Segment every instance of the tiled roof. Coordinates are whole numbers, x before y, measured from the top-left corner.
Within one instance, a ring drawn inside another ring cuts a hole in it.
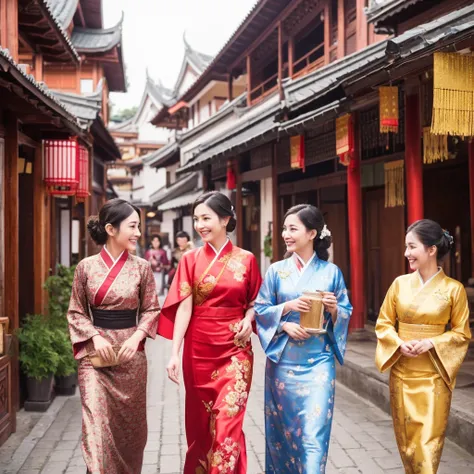
[[[95,93],[92,95],[80,95],[72,93],[67,93],[60,91],[54,91],[53,93],[62,103],[66,105],[69,110],[85,125],[95,120],[99,115],[102,105],[102,94],[100,91]]]
[[[60,115],[72,125],[80,129],[80,125],[77,119],[61,101],[44,85],[37,82],[33,76],[25,73],[12,58],[8,50],[0,47],[0,58],[6,60],[20,78],[32,84],[37,91],[40,99],[44,99],[45,102],[50,102],[49,107],[53,106],[53,110]]]
[[[173,141],[158,150],[148,154],[143,157],[143,162],[152,167],[156,167],[157,168],[163,166],[165,162],[175,154],[179,152],[179,147],[177,141]]]
[[[122,32],[123,14],[122,18],[118,24],[113,27],[106,29],[101,29],[81,28],[77,27],[73,29],[71,40],[75,48],[80,52],[96,53],[109,51],[113,48],[121,43],[122,37]]]
[[[185,47],[185,58],[188,58],[191,63],[196,67],[198,73],[200,74],[203,72],[213,59],[213,56],[209,55],[199,52],[191,47],[187,41],[185,36],[183,36]]]
[[[48,0],[50,7],[50,9],[55,18],[60,22],[64,29],[67,29],[71,23],[73,19],[79,3],[79,0]]]
[[[398,13],[423,0],[372,0],[368,8],[366,8],[366,12],[367,20],[370,22],[376,23],[376,22],[384,19],[390,16]]]
[[[195,190],[198,184],[199,176],[197,172],[187,174],[183,177],[168,187],[163,187],[161,188],[150,196],[150,202],[157,205],[170,200],[184,193]]]

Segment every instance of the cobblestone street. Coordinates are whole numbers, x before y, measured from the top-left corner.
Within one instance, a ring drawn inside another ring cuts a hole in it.
[[[339,384],[337,391],[336,408],[327,473],[357,474],[403,473],[396,446],[389,417]],[[22,418],[31,415],[36,423],[30,433],[14,451],[8,443],[0,449],[1,472],[5,474],[85,474],[85,468],[80,447],[81,414],[79,397],[57,397],[48,413],[42,415],[21,413]],[[181,472],[186,447],[183,425],[183,393],[167,380],[164,369],[170,345],[160,337],[156,342],[148,342],[147,349],[150,363],[148,400],[149,404],[148,422],[149,426],[149,435],[142,474],[157,473],[168,474]],[[253,384],[246,421],[246,432],[249,455],[248,474],[264,473],[264,456],[265,448],[263,418],[263,384],[264,358],[257,341],[255,341],[256,365]],[[444,451],[440,473],[468,474],[474,471],[474,458],[448,441]]]

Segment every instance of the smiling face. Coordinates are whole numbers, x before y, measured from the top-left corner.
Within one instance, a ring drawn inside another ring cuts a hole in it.
[[[409,263],[410,269],[414,271],[423,269],[432,264],[437,259],[437,250],[436,246],[427,247],[422,243],[414,232],[408,232],[405,239],[406,243],[405,257],[406,257]]]
[[[210,243],[223,237],[226,233],[226,226],[230,218],[221,218],[209,207],[205,204],[199,204],[195,209],[193,219],[194,223],[194,227],[200,236],[203,242],[207,242]]]
[[[114,245],[123,250],[134,251],[136,250],[137,242],[141,235],[139,227],[140,220],[137,212],[135,210],[130,216],[121,222],[119,229],[114,228],[110,224],[106,226],[107,233],[109,234],[109,239],[113,239]]]
[[[282,236],[285,242],[286,246],[288,252],[299,253],[309,247],[313,248],[313,242],[317,234],[317,230],[308,230],[296,214],[291,214],[286,217],[283,228]]]

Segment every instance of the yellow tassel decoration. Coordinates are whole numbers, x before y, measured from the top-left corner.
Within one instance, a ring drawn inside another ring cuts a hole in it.
[[[433,110],[431,133],[435,135],[455,135],[463,137],[474,136],[474,56],[451,53],[442,53],[436,52],[434,56],[434,77]]]
[[[423,147],[424,151],[423,160],[425,164],[431,164],[437,162],[441,162],[445,161],[449,159],[448,144],[448,139],[447,135],[432,135],[430,127],[424,127],[423,132]]]
[[[398,91],[398,87],[387,86],[385,87],[379,87],[379,101],[380,123],[380,133],[390,133],[388,132],[398,133],[399,129],[399,112]]]
[[[404,159],[390,162],[384,164],[385,178],[385,208],[391,208],[405,205],[404,175]]]

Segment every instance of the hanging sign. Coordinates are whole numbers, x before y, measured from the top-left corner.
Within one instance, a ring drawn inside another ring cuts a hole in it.
[[[291,137],[290,138],[290,163],[292,169],[301,169],[305,172],[305,154],[304,139],[304,135],[300,135]]]

